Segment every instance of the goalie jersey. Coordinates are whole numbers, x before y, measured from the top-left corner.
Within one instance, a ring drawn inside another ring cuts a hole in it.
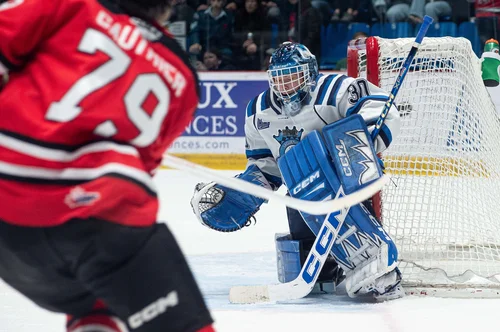
[[[278,98],[268,89],[250,101],[247,107],[245,124],[247,168],[255,163],[271,183],[277,188],[281,183],[281,176],[276,160],[309,133],[315,130],[321,131],[324,126],[351,115],[358,114],[362,116],[371,132],[388,98],[388,93],[362,78],[354,78],[343,75],[321,75],[317,77],[309,97],[303,104],[301,111],[292,117],[287,116],[282,110],[282,106]],[[378,154],[386,149],[400,130],[400,116],[397,109],[393,104],[374,144]]]

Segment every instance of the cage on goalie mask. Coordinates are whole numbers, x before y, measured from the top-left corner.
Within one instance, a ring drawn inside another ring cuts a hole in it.
[[[302,102],[309,94],[312,85],[313,85],[318,74],[318,65],[315,57],[304,45],[296,43],[285,42],[272,54],[268,71],[270,88],[280,99],[283,103],[285,110],[291,115],[295,115],[300,111]]]

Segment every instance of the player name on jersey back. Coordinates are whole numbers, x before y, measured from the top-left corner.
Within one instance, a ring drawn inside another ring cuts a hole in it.
[[[180,71],[178,70],[152,48],[148,46],[148,40],[153,41],[162,37],[163,35],[160,31],[151,29],[144,31],[148,27],[140,20],[136,18],[130,18],[136,23],[124,25],[122,23],[114,21],[112,16],[103,10],[100,10],[95,19],[96,24],[105,30],[106,32],[123,50],[128,51],[133,49],[136,55],[144,56],[163,76],[175,92],[175,96],[179,97],[183,92],[186,85],[186,79]],[[139,30],[143,25],[143,33]],[[148,37],[147,41],[144,37]]]

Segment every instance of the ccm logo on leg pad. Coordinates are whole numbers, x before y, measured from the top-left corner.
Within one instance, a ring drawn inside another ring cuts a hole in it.
[[[308,186],[312,183],[315,182],[313,181],[320,178],[320,172],[321,171],[317,170],[306,178],[306,179],[297,184],[292,190],[293,195],[297,195],[300,191]]]

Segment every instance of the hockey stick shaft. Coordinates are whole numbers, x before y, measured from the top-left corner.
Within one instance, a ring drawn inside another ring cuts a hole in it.
[[[257,185],[237,178],[225,176],[212,169],[188,161],[165,153],[163,160],[163,165],[188,172],[196,176],[203,177],[222,185],[236,190],[243,191],[249,194],[272,201],[275,201],[295,209],[309,214],[322,215],[331,212],[338,211],[344,208],[358,204],[369,198],[374,194],[382,189],[382,187],[390,181],[389,177],[385,175],[370,185],[349,195],[336,199],[325,201],[314,201],[304,200],[282,195],[269,189]]]
[[[414,42],[411,49],[404,62],[400,70],[395,83],[392,88],[389,98],[386,103],[375,125],[375,127],[371,134],[372,141],[375,141],[376,137],[377,137],[389,111],[392,106],[405,77],[416,54],[428,29],[434,20],[429,16],[425,16],[422,24],[418,32]]]

